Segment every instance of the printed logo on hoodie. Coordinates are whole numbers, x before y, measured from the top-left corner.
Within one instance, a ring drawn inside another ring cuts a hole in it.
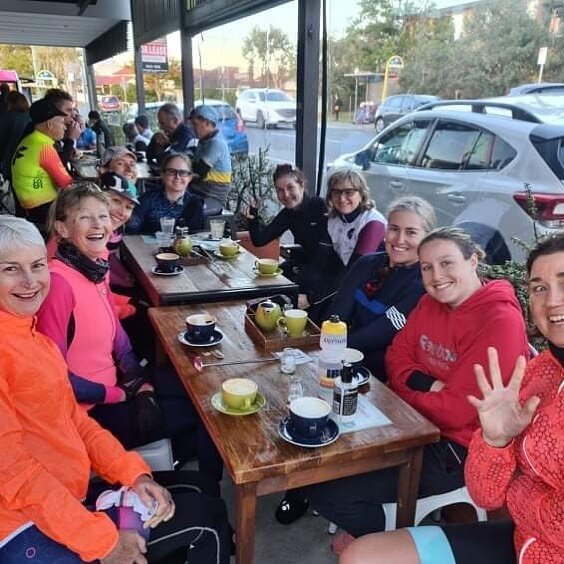
[[[441,344],[432,342],[426,335],[421,335],[419,342],[421,349],[428,354],[430,363],[443,369],[448,369],[449,365],[457,361],[457,356],[455,352]]]

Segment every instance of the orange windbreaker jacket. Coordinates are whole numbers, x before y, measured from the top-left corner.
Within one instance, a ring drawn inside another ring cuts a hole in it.
[[[28,523],[33,523],[46,535],[75,552],[86,562],[105,557],[116,545],[119,536],[114,525],[106,514],[88,511],[81,503],[86,494],[91,469],[108,482],[130,485],[141,475],[150,473],[148,466],[135,452],[127,452],[110,433],[104,430],[79,407],[74,398],[63,357],[51,340],[35,330],[35,318],[22,318],[0,311],[0,453],[0,544]]]

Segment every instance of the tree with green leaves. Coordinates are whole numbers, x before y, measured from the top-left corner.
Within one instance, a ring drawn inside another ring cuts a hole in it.
[[[29,77],[33,77],[34,73],[33,70],[31,49],[29,46],[17,45],[0,45],[0,68],[4,69],[15,70],[19,76]]]
[[[284,82],[295,75],[295,48],[285,32],[272,26],[268,29],[261,29],[256,25],[243,40],[242,54],[253,72],[260,71],[260,80],[266,85],[281,88]]]

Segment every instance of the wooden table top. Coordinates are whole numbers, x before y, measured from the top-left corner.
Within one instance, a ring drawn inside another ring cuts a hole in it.
[[[297,285],[281,275],[271,278],[258,277],[254,272],[256,257],[244,249],[236,259],[228,260],[218,258],[203,264],[184,266],[184,271],[177,276],[160,276],[152,274],[151,270],[156,264],[154,256],[157,251],[157,246],[145,243],[141,235],[126,235],[124,239],[123,259],[144,288],[153,306],[207,302],[240,298],[262,297],[278,293],[297,294]]]
[[[178,342],[177,336],[184,328],[186,315],[198,312],[207,312],[215,316],[225,337],[217,347],[224,355],[226,360],[245,360],[271,356],[257,348],[246,333],[243,326],[245,306],[240,300],[224,303],[149,309],[149,315],[163,348],[183,382],[218,449],[235,484],[265,481],[270,483],[259,490],[260,494],[330,479],[324,475],[323,468],[331,468],[332,478],[342,467],[345,476],[348,463],[359,462],[364,458],[373,461],[381,456],[434,442],[440,438],[438,429],[397,396],[394,392],[374,378],[362,389],[368,389],[366,396],[392,421],[391,425],[341,435],[335,443],[319,449],[306,449],[286,443],[278,434],[278,424],[288,413],[286,402],[290,377],[281,373],[279,362],[211,367],[204,367],[201,373],[196,372],[192,363],[193,356],[206,349],[193,349]],[[253,415],[236,417],[225,415],[215,410],[211,404],[211,397],[221,389],[221,383],[231,377],[248,377],[256,381],[267,402],[265,408]],[[319,395],[315,362],[297,367],[296,373],[303,381],[307,395]],[[203,356],[204,363],[219,362],[214,356]],[[299,482],[292,480],[292,472],[301,471]]]

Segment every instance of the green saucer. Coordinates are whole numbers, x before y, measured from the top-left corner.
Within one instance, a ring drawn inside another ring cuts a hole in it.
[[[220,412],[228,415],[237,416],[243,416],[256,413],[266,405],[266,398],[258,391],[255,401],[248,410],[239,410],[231,408],[223,403],[221,391],[217,393],[213,395],[211,402],[213,407]]]
[[[267,274],[263,273],[260,273],[257,268],[253,268],[254,273],[259,277],[264,278],[271,278],[279,276],[283,271],[279,268],[276,272]]]

